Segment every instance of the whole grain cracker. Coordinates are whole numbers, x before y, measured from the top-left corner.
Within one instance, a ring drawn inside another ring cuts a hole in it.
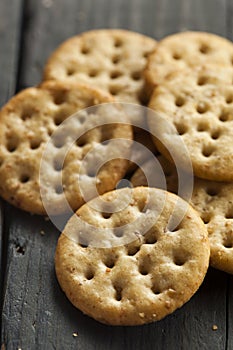
[[[226,272],[233,274],[233,183],[213,182],[196,178],[191,203],[195,209],[199,212],[208,230],[211,250],[210,261],[211,266]]]
[[[153,91],[153,87],[163,82],[169,74],[179,70],[189,68],[193,69],[193,68],[207,63],[210,64],[214,64],[218,66],[226,66],[231,67],[233,58],[233,47],[232,42],[222,37],[210,33],[200,32],[183,32],[166,37],[158,43],[158,45],[154,52],[149,57],[147,66],[145,72],[145,77],[147,85],[148,94]]]
[[[3,108],[0,113],[1,128],[0,133],[0,193],[3,198],[18,207],[27,211],[39,214],[46,214],[40,191],[43,192],[48,201],[46,209],[49,209],[49,214],[59,214],[65,211],[63,203],[64,195],[73,210],[75,210],[84,203],[77,178],[80,168],[80,163],[88,152],[99,143],[112,138],[132,138],[131,126],[118,124],[93,129],[72,144],[62,165],[63,151],[69,139],[69,135],[75,130],[83,130],[96,116],[89,115],[84,111],[82,116],[71,125],[67,135],[51,139],[51,135],[57,130],[63,121],[76,112],[91,106],[114,101],[111,95],[85,85],[76,83],[47,82],[38,87],[34,87],[24,90],[10,100]],[[96,186],[99,192],[103,193],[114,188],[116,184],[124,175],[128,165],[128,161],[123,159],[114,159],[102,167],[98,173]],[[41,160],[48,140],[52,140],[47,151],[48,158],[40,174]],[[82,175],[86,176],[86,181],[91,180],[89,173],[92,165],[87,163]],[[61,173],[63,189],[59,184]],[[110,145],[105,145],[106,153]],[[114,113],[114,103],[111,112]],[[119,123],[122,116],[119,115]]]
[[[204,222],[208,230],[210,245],[210,265],[215,268],[233,274],[233,183],[216,182],[195,178],[194,183],[193,192],[190,203],[200,215]],[[163,167],[167,181],[167,190],[177,194],[178,188],[178,180],[175,166],[167,161],[164,157],[161,156],[160,162]],[[131,182],[134,187],[139,186],[148,186],[148,182],[144,172],[143,173],[142,168],[138,168],[131,178]],[[151,159],[145,163],[144,168],[146,168],[149,178],[155,179],[155,182],[149,185],[161,188],[159,181],[156,181],[156,174],[150,172],[152,168]]]
[[[86,83],[109,92],[114,95],[117,101],[143,104],[146,103],[144,91],[144,80],[142,74],[147,62],[147,56],[156,48],[156,41],[150,38],[140,34],[124,30],[93,30],[71,38],[64,42],[61,46],[56,49],[47,62],[44,72],[44,80],[53,80],[76,81]]]
[[[104,212],[92,208],[94,200],[81,207],[68,223],[59,239],[56,251],[55,262],[57,278],[63,290],[71,302],[84,313],[101,322],[113,325],[138,325],[158,320],[169,314],[189,300],[199,287],[205,275],[209,261],[209,244],[206,229],[201,219],[189,205],[173,194],[157,189],[139,187],[132,189],[127,188],[110,192],[102,196],[103,201],[111,204],[118,197],[123,205],[123,209],[108,215]],[[92,241],[96,230],[99,230],[96,243],[106,229],[105,244],[108,237],[114,236],[113,229],[120,228],[122,236],[115,236],[115,242],[127,236],[127,226],[131,224],[129,232],[132,239],[128,244],[111,247],[92,247]],[[182,205],[186,208],[185,214],[180,224],[171,232],[168,227],[178,200],[181,205],[175,215],[179,215]],[[86,242],[73,239],[76,231],[77,236],[81,237],[83,222],[89,225],[86,230]],[[146,232],[139,230],[144,227],[137,224],[139,220],[142,224],[150,221],[152,227]],[[165,199],[165,204],[158,217],[152,215],[160,207],[162,198]],[[144,211],[149,196],[152,200],[152,205]],[[127,195],[131,199],[126,206],[124,199]]]
[[[149,106],[161,117],[174,125],[188,150],[191,160],[194,172],[196,176],[210,180],[219,181],[233,181],[233,149],[232,145],[233,131],[233,88],[232,86],[233,68],[219,68],[216,71],[215,67],[207,65],[189,72],[185,71],[181,74],[178,72],[173,74],[155,89],[150,101]],[[169,150],[173,150],[180,161],[180,167],[184,166],[182,158],[183,154],[175,145],[176,135],[162,128],[152,114],[148,121],[152,133],[159,135],[160,140],[154,138],[156,144],[161,153],[169,158]]]

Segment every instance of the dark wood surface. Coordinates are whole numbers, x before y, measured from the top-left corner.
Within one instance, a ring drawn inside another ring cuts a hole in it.
[[[204,282],[200,289],[192,299],[180,309],[160,322],[140,327],[111,327],[102,325],[83,315],[71,305],[59,288],[54,272],[53,256],[59,233],[53,226],[42,217],[32,216],[4,203],[0,208],[1,227],[0,231],[1,265],[1,284],[2,330],[1,349],[44,350],[56,349],[103,350],[107,349],[164,350],[190,349],[227,350],[233,349],[233,277],[216,270],[210,269]],[[231,0],[108,0],[0,0],[0,102],[2,106],[17,90],[39,83],[42,76],[42,68],[48,56],[59,43],[70,36],[89,29],[100,28],[124,28],[137,31],[159,39],[168,34],[186,29],[209,31],[233,39],[233,5]],[[217,331],[212,329],[212,325],[217,325]],[[78,337],[72,336],[77,332]]]

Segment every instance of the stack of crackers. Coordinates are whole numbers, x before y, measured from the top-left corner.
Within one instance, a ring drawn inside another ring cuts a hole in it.
[[[233,44],[225,39],[209,33],[191,32],[172,35],[159,42],[140,34],[122,30],[96,30],[71,38],[61,45],[49,58],[44,71],[44,80],[39,86],[26,89],[11,99],[1,110],[0,151],[0,193],[3,198],[21,209],[43,215],[48,211],[53,215],[64,214],[64,197],[75,213],[67,223],[58,241],[55,259],[56,272],[59,283],[71,302],[83,312],[101,322],[114,325],[138,325],[159,320],[172,312],[189,300],[202,283],[209,265],[229,273],[233,273],[233,162],[231,142],[233,138],[232,124],[233,120]],[[179,184],[179,172],[172,156],[172,150],[183,172],[187,171],[182,152],[175,141],[179,136],[189,156],[194,176],[193,192],[188,202],[180,197]],[[135,115],[122,115],[120,107],[115,102],[127,103],[148,106],[153,111],[148,118],[144,113],[141,124],[135,128],[134,121]],[[98,159],[109,153],[115,155],[94,175],[98,198],[92,194],[85,200],[77,179],[81,173],[85,187],[89,188],[93,183],[93,165]],[[165,184],[158,181],[152,158],[139,150],[130,148],[124,140],[136,141],[148,149],[158,161],[165,176]],[[108,104],[107,114],[117,116],[118,122],[96,126],[95,122],[100,113],[99,108],[88,111],[90,107]],[[74,123],[66,128],[68,134],[52,137],[72,115],[80,111]],[[167,135],[154,115],[158,115],[176,130],[175,134]],[[109,140],[123,140],[118,148],[124,149],[125,159],[118,157]],[[116,189],[118,183],[126,175],[134,187]],[[81,136],[76,140],[72,139],[73,134]],[[87,158],[90,151],[94,156]],[[138,169],[135,163],[143,165]],[[153,181],[148,181],[147,173]],[[43,196],[47,204],[45,208]]]

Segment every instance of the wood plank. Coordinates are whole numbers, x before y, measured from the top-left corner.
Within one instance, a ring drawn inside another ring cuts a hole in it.
[[[0,107],[14,94],[16,87],[19,46],[19,36],[20,32],[19,30],[21,19],[21,12],[22,0],[13,0],[10,2],[6,0],[0,1],[0,82],[1,80],[0,89]],[[7,236],[3,237],[4,232],[3,227],[3,204],[0,200],[0,305],[1,303],[0,309],[2,309],[4,271],[6,263],[6,254],[2,251],[6,246],[7,240]]]
[[[0,19],[1,17],[0,26],[0,82],[1,80],[0,89],[0,107],[14,94],[16,86],[18,64],[20,44],[20,31],[22,15],[22,10],[23,0],[11,0],[13,1],[2,0],[0,3]]]
[[[190,349],[226,349],[226,314],[227,276],[223,273],[211,269],[203,285],[195,296],[182,308],[162,321],[142,327],[110,327],[102,325],[83,315],[70,304],[58,286],[54,272],[53,259],[54,251],[59,232],[49,223],[42,218],[24,213],[8,206],[7,211],[6,224],[9,234],[8,261],[5,299],[3,313],[3,341],[7,349],[77,349],[81,350],[126,349],[157,349],[161,350]],[[43,66],[49,53],[62,41],[72,35],[88,29],[107,27],[119,27],[135,30],[159,38],[184,28],[207,30],[224,35],[226,30],[226,20],[225,1],[211,0],[204,1],[198,0],[161,1],[149,0],[140,1],[108,0],[71,0],[41,1],[30,0],[26,9],[23,54],[19,85],[21,87],[32,85],[40,82]],[[217,331],[212,330],[213,323],[219,327]],[[228,311],[232,304],[232,297],[228,304]],[[227,323],[232,326],[232,318]],[[40,235],[41,230],[46,235]],[[77,331],[78,337],[73,336]],[[232,347],[228,343],[228,350]]]
[[[228,322],[227,340],[227,345],[226,349],[233,349],[233,276],[229,276],[229,281],[228,298],[228,302],[227,307],[228,313],[227,324]]]

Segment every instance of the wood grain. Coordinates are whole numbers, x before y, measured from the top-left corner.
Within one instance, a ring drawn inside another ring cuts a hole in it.
[[[13,95],[16,89],[19,51],[20,45],[20,33],[22,9],[22,0],[13,0],[10,2],[5,0],[0,2],[0,83],[0,107]],[[2,250],[4,249],[7,242],[7,232],[4,238],[3,235],[4,232],[3,227],[3,204],[0,200],[0,308],[2,311],[3,293],[3,285],[6,260],[6,252]]]
[[[45,221],[43,217],[31,216],[7,205],[5,212],[5,235],[9,237],[5,286],[6,290],[3,309],[2,342],[7,350],[23,349],[38,350],[56,349],[103,350],[107,349],[184,350],[208,349],[215,350],[231,350],[233,346],[233,283],[231,278],[222,272],[210,269],[204,283],[194,297],[183,307],[170,316],[159,322],[141,327],[110,327],[102,325],[83,315],[71,305],[59,287],[55,277],[53,258],[59,231],[49,222]],[[5,21],[4,32],[11,32],[11,43],[6,42],[0,30],[0,46],[4,45],[6,53],[0,66],[4,84],[0,84],[0,101],[5,101],[14,91],[17,75],[18,77],[17,86],[21,88],[39,83],[42,77],[42,68],[48,56],[57,45],[68,37],[89,29],[119,27],[134,30],[159,39],[170,33],[186,29],[206,30],[232,38],[232,29],[227,8],[231,2],[222,0],[129,0],[27,0],[23,9],[23,26],[19,25],[22,14],[19,0],[0,3],[0,20],[13,11],[13,30],[10,22]],[[22,36],[21,64],[19,74],[17,74],[17,64],[19,57],[20,29]],[[213,325],[217,325],[217,331],[212,329]]]

